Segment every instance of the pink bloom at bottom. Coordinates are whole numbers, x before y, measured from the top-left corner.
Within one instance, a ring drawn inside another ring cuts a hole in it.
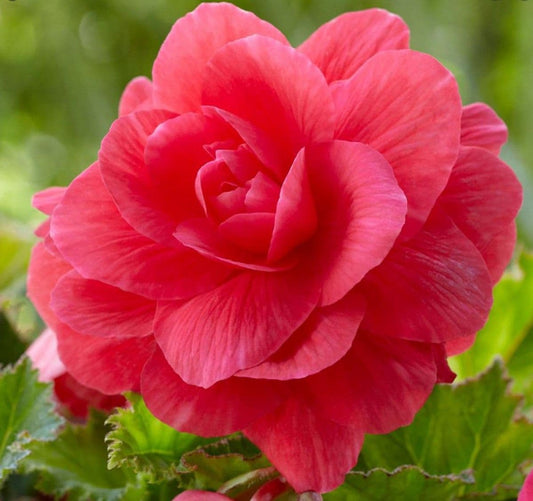
[[[98,158],[65,189],[53,188],[35,195],[34,205],[51,217],[37,231],[42,240],[32,252],[28,293],[48,325],[57,333],[59,355],[66,368],[79,382],[106,394],[139,391],[153,415],[179,430],[205,436],[220,436],[240,430],[260,448],[297,492],[333,490],[355,464],[366,433],[386,433],[410,423],[437,383],[454,379],[446,356],[467,349],[486,320],[492,301],[492,289],[510,259],[515,240],[515,219],[523,193],[514,173],[497,157],[508,131],[495,112],[481,102],[463,107],[454,76],[431,56],[409,49],[409,29],[399,17],[380,9],[346,13],[322,26],[298,47],[292,47],[278,28],[228,3],[205,3],[175,23],[154,62],[152,79],[137,77],[125,88],[117,118],[102,142]]]
[[[531,471],[527,477],[521,490],[518,497],[517,501],[533,501],[533,471]]]

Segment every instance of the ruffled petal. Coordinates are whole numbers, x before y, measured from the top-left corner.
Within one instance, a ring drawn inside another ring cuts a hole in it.
[[[118,394],[127,391],[140,391],[140,376],[144,365],[154,351],[155,343],[152,336],[148,337],[125,339],[88,336],[76,332],[65,325],[61,325],[56,332],[59,355],[70,374],[82,384],[108,395]]]
[[[34,194],[32,198],[32,206],[47,215],[51,215],[56,206],[60,203],[67,189],[66,187],[51,187]]]
[[[342,483],[345,475],[355,464],[363,441],[363,431],[355,427],[345,427],[322,417],[295,394],[275,411],[254,422],[243,430],[246,436],[255,443],[297,492],[312,490],[319,492],[325,492],[333,489]]]
[[[461,123],[461,144],[465,146],[475,146],[484,148],[493,153],[498,155],[502,146],[507,141],[508,135],[507,128],[505,124],[499,117],[492,108],[483,103],[474,103],[463,108]]]
[[[320,291],[312,277],[306,277],[301,273],[289,272],[283,273],[261,273],[243,272],[212,291],[195,297],[185,302],[159,302],[155,322],[155,335],[158,343],[170,365],[185,382],[207,388],[243,369],[255,366],[265,360],[281,346],[308,317],[316,305]]]
[[[409,28],[401,18],[385,10],[375,8],[361,11],[345,13],[323,25],[308,38],[298,49],[309,57],[314,64],[320,68],[329,83],[339,80],[350,78],[362,64],[378,52],[386,50],[407,49],[409,45]]]
[[[498,280],[510,257],[514,243],[508,227],[513,223],[522,201],[522,188],[515,174],[507,165],[485,149],[474,147],[462,147],[458,159],[445,189],[437,203],[453,220],[456,225],[474,244],[486,260],[490,262],[489,270],[493,276],[493,281]],[[505,235],[510,237],[508,249],[500,246],[496,249],[494,239],[501,234],[505,229]]]
[[[184,247],[165,247],[139,234],[122,219],[109,193],[103,183],[96,163],[73,181],[63,199],[54,212],[51,229],[52,238],[62,254],[82,276],[152,299],[186,298],[210,289],[227,277],[229,271],[223,265],[206,260],[196,253]]]
[[[363,324],[369,331],[392,337],[425,342],[440,343],[475,333],[485,324],[492,302],[492,283],[483,259],[475,247],[445,214],[435,213],[421,231],[413,239],[395,246],[385,261],[377,268],[369,273],[365,279],[363,287],[369,306]]]
[[[204,3],[175,23],[160,50],[153,66],[154,100],[155,106],[179,113],[198,110],[201,104],[200,99],[206,72],[205,67],[215,52],[229,42],[255,34],[264,35],[287,45],[288,43],[284,35],[272,25],[260,19],[253,14],[242,10],[228,3]]]
[[[33,248],[29,265],[27,281],[27,294],[41,317],[48,326],[54,329],[58,322],[55,314],[50,307],[50,299],[51,293],[58,280],[72,269],[70,265],[55,255],[48,252],[43,242],[40,242]]]
[[[226,45],[215,54],[208,64],[202,98],[203,104],[214,106],[225,119],[235,128],[265,166],[271,170],[278,181],[283,180],[299,150],[308,143],[331,139],[333,135],[333,126],[334,111],[332,98],[323,75],[306,57],[295,50],[272,39],[261,36],[251,36]]]
[[[122,338],[147,336],[153,332],[152,324],[155,313],[155,302],[148,300],[144,297],[130,293],[95,280],[87,280],[73,270],[60,279],[52,293],[50,306],[61,321],[78,332],[89,335]]]
[[[363,144],[340,141],[335,141],[306,149],[306,163],[318,216],[318,228],[306,253],[308,270],[323,278],[322,305],[332,304],[340,299],[356,285],[368,271],[381,263],[393,245],[404,224],[406,208],[405,196],[396,181],[391,167],[380,154]]]
[[[332,88],[337,107],[338,116],[336,137],[368,144],[382,154],[392,166],[398,183],[407,196],[408,204],[408,215],[403,235],[412,236],[425,222],[438,196],[445,187],[459,150],[461,102],[456,82],[452,74],[431,56],[408,50],[380,52],[370,59],[348,80],[336,83]]]
[[[186,384],[171,368],[160,350],[157,350],[145,366],[142,376],[142,394],[146,404],[152,413],[159,419],[178,430],[205,436],[221,436],[240,430],[266,413],[276,408],[281,402],[285,395],[282,384],[270,381],[258,381],[241,378],[231,378],[217,383],[208,389]],[[160,388],[166,388],[163,393]]]
[[[389,339],[366,332],[360,332],[356,338],[353,347],[345,358],[330,368],[305,380],[310,399],[314,406],[314,411],[342,425],[351,426],[365,433],[387,433],[399,427],[410,423],[431,392],[437,380],[437,369],[432,345],[397,339]]]
[[[149,109],[153,107],[152,100],[152,83],[147,77],[139,76],[130,81],[127,85],[120,99],[119,106],[119,116],[127,115],[132,112],[144,109]]]
[[[289,339],[280,349],[264,362],[255,367],[241,371],[236,376],[265,379],[285,380],[303,378],[320,371],[334,364],[346,354],[352,345],[365,311],[365,301],[359,294],[351,293],[334,305],[316,309],[305,322]]]

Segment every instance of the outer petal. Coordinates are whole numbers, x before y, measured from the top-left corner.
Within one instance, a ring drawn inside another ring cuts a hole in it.
[[[227,276],[228,272],[222,265],[208,261],[194,252],[183,247],[170,248],[160,245],[138,233],[122,219],[101,179],[98,166],[94,164],[72,182],[63,200],[56,209],[52,219],[51,236],[63,255],[81,275],[149,298],[178,298],[189,297],[210,288]]]
[[[237,375],[250,378],[285,380],[307,377],[332,365],[344,356],[352,346],[365,311],[365,303],[363,298],[356,294],[350,294],[335,304],[327,307],[316,309],[306,321],[289,339],[280,349],[264,362],[255,367],[241,371]]]
[[[285,273],[274,273],[244,272],[212,291],[195,297],[185,302],[160,302],[156,313],[155,334],[157,341],[169,363],[185,382],[207,388],[215,383],[232,375],[239,370],[255,366],[265,360],[281,346],[307,318],[317,303],[319,290],[311,278],[290,271]]]
[[[399,427],[410,423],[431,392],[437,380],[437,370],[433,349],[431,344],[384,338],[371,333],[360,332],[356,338],[354,345],[346,357],[332,367],[305,380],[311,400],[315,403],[314,411],[342,425],[351,426],[365,433],[387,433]]]
[[[60,279],[52,293],[51,300],[51,307],[62,322],[79,332],[89,335],[124,338],[146,336],[153,332],[152,324],[155,313],[155,302],[148,300],[144,297],[136,295],[94,280],[87,280],[73,270]]]
[[[445,214],[434,214],[422,230],[410,241],[396,245],[382,265],[368,274],[363,285],[368,303],[367,313],[363,323],[370,331],[384,335],[418,341],[440,343],[477,332],[486,321],[492,302],[491,291],[492,285],[486,266],[479,252]]]
[[[128,339],[106,338],[82,335],[63,325],[57,329],[58,348],[60,357],[69,372],[81,383],[86,386],[97,390],[105,394],[112,395],[128,391],[140,391],[140,376],[144,365],[154,350],[155,344],[152,337]]]
[[[152,83],[147,77],[139,76],[130,81],[127,85],[120,99],[119,106],[119,116],[127,115],[129,113],[143,109],[149,109],[153,107],[152,102]]]
[[[39,370],[39,380],[47,382],[53,381],[57,377],[66,372],[65,367],[59,358],[57,351],[57,342],[55,334],[52,330],[48,328],[31,344],[26,353],[32,361],[32,365]]]
[[[231,378],[220,382],[207,389],[186,384],[170,367],[161,351],[157,350],[146,365],[142,377],[142,394],[147,406],[155,416],[176,429],[205,436],[219,436],[228,434],[241,429],[277,407],[285,396],[284,388],[281,383],[248,380],[243,378]],[[166,388],[163,393],[160,388]]]
[[[283,43],[288,44],[284,35],[271,25],[249,12],[244,11],[228,3],[211,4],[206,3],[201,5],[192,12],[177,21],[164,42],[155,61],[153,69],[154,93],[154,103],[158,107],[180,113],[199,110],[202,86],[205,76],[205,66],[217,50],[231,41],[251,35],[258,34],[275,39]]]
[[[232,124],[258,157],[277,177],[278,181],[283,180],[298,151],[308,143],[331,139],[333,135],[333,103],[326,81],[321,73],[306,57],[295,50],[272,39],[260,36],[252,36],[226,45],[215,54],[208,64],[202,98],[203,104],[210,105],[222,110],[221,115]]]
[[[333,489],[342,483],[345,475],[355,464],[363,441],[363,431],[355,427],[345,427],[323,418],[296,395],[289,399],[275,411],[254,422],[244,430],[245,435],[256,444],[293,487],[298,492],[310,490],[325,492]]]
[[[452,74],[431,56],[408,50],[381,52],[370,59],[349,80],[337,83],[332,88],[338,111],[338,122],[337,137],[368,144],[383,154],[393,168],[398,183],[407,196],[408,204],[408,217],[404,234],[412,235],[423,225],[438,196],[445,186],[458,153],[460,128],[461,104],[456,82]]]
[[[409,29],[400,17],[381,9],[370,9],[362,11],[346,13],[323,25],[304,42],[298,49],[309,57],[321,70],[329,83],[339,80],[350,78],[363,63],[380,51],[399,49],[407,49],[409,45]]]
[[[483,103],[474,103],[463,108],[461,123],[461,144],[467,146],[478,146],[498,155],[502,146],[507,140],[508,134],[506,125],[492,109],[487,105]]]
[[[60,278],[72,269],[70,265],[47,251],[43,243],[39,243],[33,248],[29,266],[27,284],[28,295],[41,317],[47,325],[54,329],[57,323],[57,318],[49,306],[51,292]]]
[[[318,217],[318,228],[307,252],[308,259],[307,268],[323,279],[322,305],[332,304],[340,299],[358,283],[369,270],[380,264],[388,253],[401,230],[405,219],[406,200],[394,177],[391,167],[382,156],[365,145],[343,141],[335,141],[306,149],[306,163]]]
[[[455,224],[476,246],[487,262],[490,254],[490,272],[494,268],[493,281],[497,280],[510,257],[509,249],[498,246],[499,252],[495,252],[494,239],[505,230],[505,235],[511,237],[507,228],[513,223],[522,201],[522,188],[514,173],[506,164],[484,149],[475,147],[463,147],[444,191],[438,201],[438,206],[451,216]],[[515,242],[510,238],[508,247],[511,252]]]
[[[47,215],[51,215],[54,209],[62,199],[67,189],[66,187],[51,187],[37,193],[33,195],[32,202],[32,206]]]
[[[517,501],[533,501],[533,470],[528,475],[519,494]]]
[[[515,246],[517,235],[516,225],[513,221],[499,233],[493,237],[483,250],[483,255],[491,276],[493,284],[497,283],[503,274],[507,265],[511,259]]]

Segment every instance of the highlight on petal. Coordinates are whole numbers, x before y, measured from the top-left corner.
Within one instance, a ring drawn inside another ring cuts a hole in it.
[[[484,103],[474,103],[467,106],[463,107],[461,122],[461,144],[465,146],[475,146],[484,148],[493,153],[498,155],[502,146],[507,140],[508,134],[506,125],[495,112],[494,110]]]
[[[513,222],[522,203],[522,188],[514,172],[502,161],[486,150],[478,147],[462,147],[445,190],[439,198],[437,203],[453,220],[456,225],[476,246],[486,261],[494,281],[499,279],[511,256],[514,241],[512,233],[508,228]],[[507,243],[498,239],[501,233],[508,238]]]
[[[320,373],[305,379],[306,393],[313,404],[312,411],[342,425],[351,426],[366,433],[387,433],[399,427],[410,423],[431,392],[437,380],[437,368],[432,344],[383,337],[367,332],[359,332],[352,349],[340,362]]]
[[[205,80],[207,63],[219,48],[234,40],[257,34],[277,40],[281,43],[288,44],[284,35],[273,26],[254,15],[228,3],[203,3],[192,12],[177,21],[161,47],[153,66],[154,98],[154,106],[180,113],[199,110],[201,102],[202,85]]]
[[[362,286],[368,305],[362,327],[381,335],[422,342],[441,343],[460,337],[468,336],[478,331],[485,324],[492,302],[492,283],[483,258],[475,247],[444,213],[434,213],[416,237],[406,242],[397,244],[382,264],[367,275]]]
[[[74,270],[61,277],[52,293],[50,305],[53,310],[60,320],[76,331],[88,335],[123,338],[132,337],[142,337],[153,333],[152,323],[155,312],[155,302],[148,300],[144,297],[130,293],[95,280],[85,279]],[[76,297],[76,307],[72,308],[72,297]]]
[[[155,242],[138,233],[122,219],[100,176],[98,165],[94,164],[73,181],[63,199],[54,212],[51,228],[51,234],[60,251],[80,275],[152,299],[176,299],[189,297],[214,287],[228,276],[229,271],[224,265],[207,260],[195,252],[183,247],[166,247]]]
[[[325,369],[340,360],[348,351],[352,345],[365,311],[365,302],[362,296],[352,292],[333,305],[315,309],[302,326],[283,344],[279,350],[258,366],[238,372],[236,375],[243,377],[282,380],[303,378]]]
[[[355,427],[347,427],[323,418],[316,412],[300,396],[296,389],[292,396],[274,411],[255,421],[244,430],[244,434],[258,446],[297,492],[312,490],[319,492],[325,492],[333,489],[342,483],[345,475],[355,464],[363,441],[363,431]]]
[[[281,383],[269,381],[256,381],[243,378],[232,378],[221,381],[206,389],[187,384],[172,370],[161,351],[157,349],[145,367],[142,376],[141,392],[147,406],[156,417],[178,430],[206,436],[222,436],[242,429],[250,423],[276,408],[286,396],[286,391]],[[166,389],[163,393],[160,388]]]
[[[154,351],[155,345],[153,338],[149,337],[135,338],[108,338],[83,335],[72,330],[67,325],[61,325],[56,332],[58,343],[58,352],[69,373],[79,382],[85,386],[95,389],[107,395],[113,395],[128,391],[140,391],[140,376],[145,363]]]
[[[322,306],[335,303],[353,288],[369,270],[380,264],[392,247],[404,224],[406,207],[405,196],[399,187],[389,164],[380,154],[363,144],[340,141],[334,141],[306,148],[306,165],[318,216],[318,226],[312,241],[306,249],[306,260],[302,266],[323,279]]]
[[[409,43],[409,28],[400,17],[382,9],[375,8],[356,12],[351,12],[343,14],[323,25],[308,38],[298,49],[309,57],[314,64],[320,68],[329,83],[339,80],[350,78],[360,66],[377,53],[386,50],[408,49]]]
[[[290,47],[270,38],[255,35],[227,44],[216,53],[207,65],[206,78],[202,96],[202,103],[217,108],[221,116],[236,129],[249,147],[279,181],[284,179],[298,151],[308,143],[332,139],[334,130],[334,108],[332,98],[323,74],[306,57]]]
[[[26,353],[31,360],[33,365],[39,372],[39,381],[48,382],[52,381],[59,376],[66,372],[65,366],[61,361],[58,355],[57,348],[57,342],[55,334],[49,327],[43,331],[43,333],[27,348]]]
[[[394,174],[408,201],[408,213],[403,235],[412,237],[423,224],[446,184],[458,154],[461,113],[461,102],[456,82],[452,74],[435,59],[428,55],[409,50],[380,52],[370,59],[348,80],[333,84],[332,89],[337,107],[337,138],[365,143],[381,153],[393,168]]]
[[[268,358],[302,325],[316,305],[320,291],[312,277],[291,271],[281,273],[242,272],[212,291],[197,296],[187,301],[158,303],[154,326],[156,339],[169,364],[185,382],[206,388],[221,380],[231,376],[240,370],[255,366]]]
[[[127,115],[132,112],[144,109],[149,109],[153,107],[152,102],[152,82],[146,77],[141,76],[135,78],[128,83],[120,99],[119,106],[119,116]]]

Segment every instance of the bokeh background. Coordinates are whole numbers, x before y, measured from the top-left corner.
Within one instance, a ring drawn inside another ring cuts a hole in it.
[[[16,330],[30,340],[41,327],[31,307],[24,298],[24,276],[30,249],[35,240],[31,230],[42,218],[30,205],[31,194],[48,186],[67,184],[96,158],[100,141],[116,116],[119,97],[126,83],[137,74],[150,76],[152,63],[162,42],[176,19],[194,8],[200,2],[185,0],[0,0],[0,332]],[[511,139],[503,152],[503,158],[515,169],[525,188],[524,204],[519,219],[519,246],[533,249],[533,0],[248,0],[233,2],[280,27],[294,45],[301,43],[319,25],[343,12],[373,7],[385,8],[402,16],[411,28],[413,48],[434,55],[457,76],[465,104],[477,101],[488,102],[508,124]]]

